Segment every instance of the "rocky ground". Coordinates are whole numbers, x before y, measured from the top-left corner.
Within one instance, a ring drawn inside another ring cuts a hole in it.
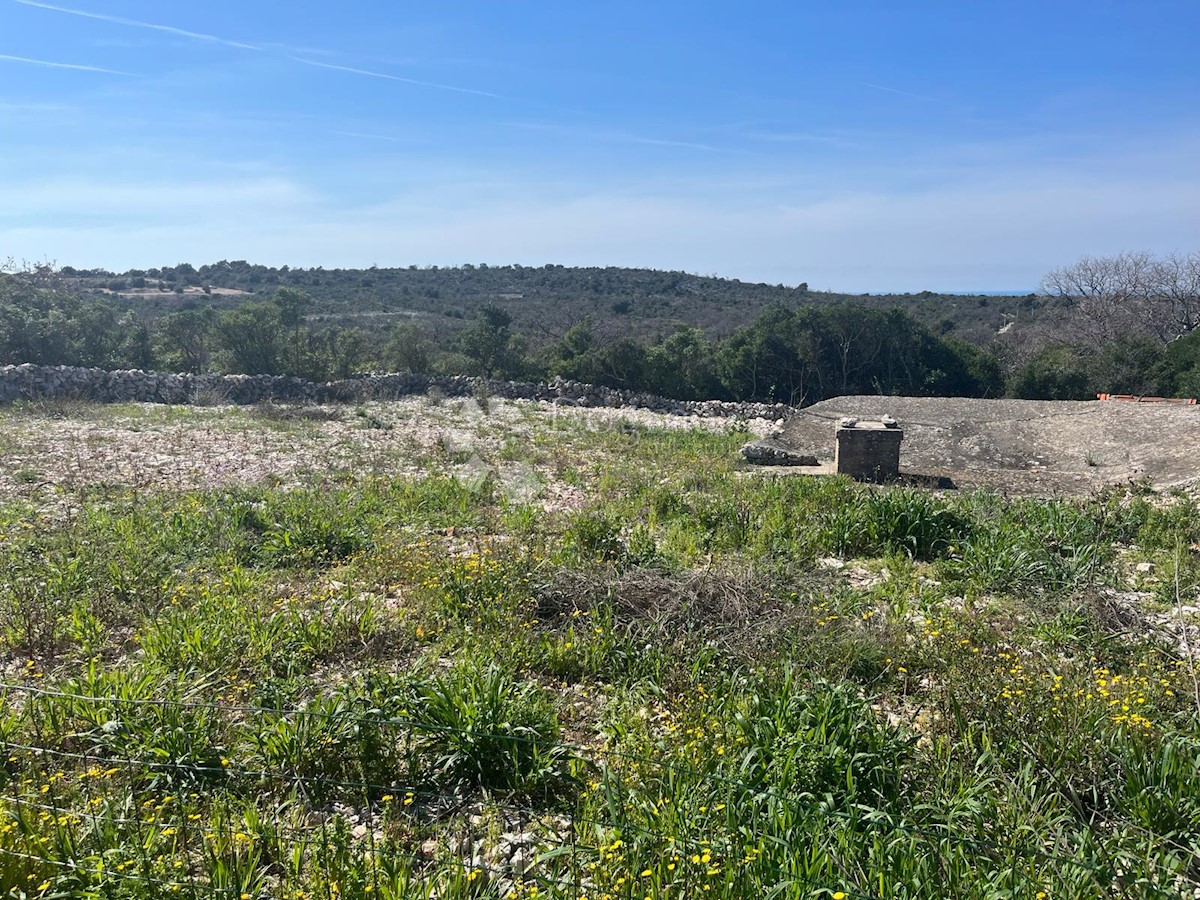
[[[545,504],[567,503],[578,490],[566,470],[576,463],[605,452],[592,437],[616,429],[744,429],[748,436],[763,436],[773,424],[766,420],[684,417],[638,409],[584,408],[523,400],[410,398],[351,406],[275,405],[206,407],[129,404],[50,403],[11,407],[0,413],[0,496],[60,503],[78,494],[111,488],[187,490],[266,483],[300,485],[367,475],[400,476],[442,471],[466,478],[496,475],[501,489],[524,494],[536,490]],[[552,452],[551,444],[578,447],[578,455]],[[547,452],[532,455],[530,449],[545,442]]]

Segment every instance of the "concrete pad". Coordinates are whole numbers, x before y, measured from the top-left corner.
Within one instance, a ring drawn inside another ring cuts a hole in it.
[[[798,454],[812,454],[821,462],[833,460],[837,425],[844,416],[873,421],[890,414],[904,431],[900,472],[919,479],[949,479],[959,488],[986,487],[1008,493],[1034,496],[1085,495],[1107,485],[1148,482],[1157,487],[1186,486],[1200,481],[1200,406],[1099,401],[1082,402],[867,396],[838,397],[792,413],[770,438],[776,444]],[[804,474],[816,474],[812,467],[800,467]]]

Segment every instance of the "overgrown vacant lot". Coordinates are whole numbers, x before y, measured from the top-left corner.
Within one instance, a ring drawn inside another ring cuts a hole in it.
[[[1190,497],[1115,492],[1080,501],[1004,500],[988,493],[942,495],[736,470],[736,450],[750,432],[733,424],[489,402],[415,400],[354,410],[35,406],[5,411],[0,603],[4,752],[0,888],[13,897],[448,898],[996,898],[1193,897],[1200,888],[1200,702],[1195,657],[1200,518]]]

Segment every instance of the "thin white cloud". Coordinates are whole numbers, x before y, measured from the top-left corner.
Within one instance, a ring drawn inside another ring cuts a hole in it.
[[[654,146],[674,147],[688,149],[693,149],[711,152],[731,152],[722,148],[703,143],[665,139],[651,138],[635,135],[620,133],[610,133],[605,136],[611,140],[624,141],[632,143]]]
[[[1160,252],[1192,250],[1200,225],[1200,179],[1193,168],[1200,137],[1171,131],[1171,141],[1152,133],[1135,141],[1098,143],[1091,158],[1060,161],[1000,141],[990,155],[956,146],[913,151],[875,166],[819,158],[804,166],[792,159],[729,165],[733,157],[706,157],[711,163],[656,173],[625,166],[610,172],[582,167],[558,146],[536,148],[521,162],[410,153],[410,164],[368,163],[330,179],[328,169],[258,163],[243,172],[244,161],[206,176],[204,163],[188,164],[177,154],[129,160],[130,150],[106,145],[23,172],[0,164],[0,245],[13,255],[110,268],[242,258],[270,264],[344,266],[479,261],[643,266],[727,274],[741,278],[856,290],[999,289],[1034,286],[1045,272],[1088,253],[1103,255],[1134,247]],[[370,122],[349,120],[320,127],[371,134]],[[905,173],[915,166],[931,175],[912,180]],[[73,174],[45,181],[46,170]],[[975,165],[954,162],[965,154]]]
[[[312,207],[315,198],[305,187],[284,177],[268,175],[259,177],[223,178],[189,181],[162,179],[131,181],[76,176],[43,180],[14,180],[7,184],[0,183],[5,202],[0,212],[0,222],[35,222],[41,219],[85,221],[101,217],[114,226],[132,221],[168,223],[184,209],[187,216],[213,221],[232,211],[239,216],[256,206],[266,210],[286,211],[290,215],[298,215]]]
[[[147,29],[211,43],[242,49],[258,51],[264,48],[257,45],[231,40],[214,35],[191,31],[172,26],[60,6],[33,0],[13,0],[13,2],[27,6],[125,26]]]
[[[544,122],[513,122],[507,124],[524,130],[549,132],[575,136],[588,139],[617,143],[630,143],[643,145],[682,148],[714,153],[733,153],[737,151],[705,143],[645,136],[626,132],[590,129]]]
[[[77,108],[66,104],[13,101],[0,99],[0,111],[12,113],[31,113],[35,114],[58,113],[77,110]]]
[[[930,100],[931,98],[921,95],[890,87],[867,82],[859,81],[860,85],[876,90],[890,93],[924,101]]]
[[[301,64],[324,69],[339,71],[380,79],[436,89],[480,96],[498,99],[502,99],[500,95],[491,92],[420,80],[354,67],[322,62],[289,55],[288,59]]]
[[[736,136],[747,140],[772,144],[793,145],[813,145],[858,150],[868,149],[872,145],[865,141],[853,141],[840,137],[806,132],[784,131],[753,130],[742,132]]]
[[[273,43],[252,43],[234,40],[207,33],[192,31],[173,26],[66,7],[35,0],[13,0],[13,2],[30,7],[131,27],[146,29],[195,40],[249,51],[262,52],[282,51],[287,59],[298,64],[433,89],[499,99],[500,95],[486,91],[411,78],[355,67],[323,62],[294,55],[295,50]],[[307,49],[302,52],[313,54],[331,54],[329,50]]]
[[[406,138],[375,133],[337,130],[330,133],[340,136],[356,138],[369,140],[411,144],[414,143],[428,143],[425,140],[416,138]]]
[[[0,60],[34,65],[53,68],[89,72],[132,77],[139,77],[134,73],[120,71],[96,66],[66,63],[37,59],[5,54],[0,54]]]
[[[0,243],[16,255],[56,258],[71,265],[122,268],[185,259],[198,263],[221,258],[244,258],[271,264],[343,266],[424,263],[449,264],[466,258],[495,262],[634,265],[721,273],[749,280],[797,282],[854,290],[1001,289],[1035,285],[1043,273],[1086,252],[1103,254],[1134,246],[1161,252],[1176,250],[1200,225],[1200,182],[1191,176],[1118,181],[1104,176],[1068,179],[1014,170],[1004,184],[971,184],[905,193],[834,190],[808,201],[785,191],[747,194],[718,178],[689,190],[623,192],[584,181],[549,190],[531,174],[523,189],[456,191],[463,172],[425,172],[412,186],[380,181],[375,192],[381,202],[351,203],[282,178],[90,184],[82,181],[0,185],[12,202],[11,215],[0,215]]]

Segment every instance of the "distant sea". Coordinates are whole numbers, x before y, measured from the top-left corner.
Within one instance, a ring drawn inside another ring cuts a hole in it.
[[[940,290],[929,288],[928,293],[940,296],[1007,296],[1022,297],[1032,294],[1041,294],[1040,290],[1036,288],[1001,290],[987,289],[979,290],[975,289],[961,290]],[[864,296],[902,296],[906,294],[918,297],[927,290],[892,290],[856,291],[848,289],[826,288],[820,288],[818,292],[825,292]]]
[[[1015,289],[1011,290],[953,290],[940,292],[949,295],[980,296],[1026,296],[1031,293],[1038,293],[1037,289]]]

